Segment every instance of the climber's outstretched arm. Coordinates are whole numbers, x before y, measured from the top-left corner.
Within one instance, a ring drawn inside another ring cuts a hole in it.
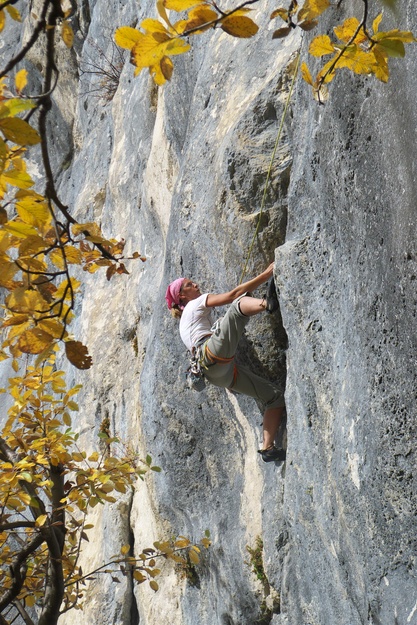
[[[238,297],[246,292],[251,292],[258,288],[261,285],[269,280],[273,273],[274,263],[271,263],[263,272],[254,278],[246,282],[239,285],[230,291],[225,293],[217,294],[209,294],[207,297],[206,306],[209,307],[223,306],[231,303]]]

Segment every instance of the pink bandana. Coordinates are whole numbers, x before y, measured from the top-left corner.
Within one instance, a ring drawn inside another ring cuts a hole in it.
[[[179,278],[174,281],[170,283],[166,291],[165,298],[169,309],[171,309],[175,303],[181,310],[185,307],[180,305],[180,290],[182,285],[185,278]]]

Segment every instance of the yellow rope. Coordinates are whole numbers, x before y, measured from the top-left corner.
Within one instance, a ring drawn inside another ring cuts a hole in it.
[[[257,226],[251,242],[240,280],[241,284],[245,275],[250,258],[252,254],[254,244],[259,231],[268,187],[272,169],[272,167],[283,129],[285,119],[291,98],[295,81],[298,71],[300,56],[300,51],[297,56],[296,65],[292,79],[289,92],[283,112],[274,148],[271,157],[266,179],[258,220]]]

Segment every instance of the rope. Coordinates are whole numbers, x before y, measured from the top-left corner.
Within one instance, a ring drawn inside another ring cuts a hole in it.
[[[298,71],[300,56],[300,50],[297,56],[296,64],[285,106],[282,115],[275,143],[271,157],[266,179],[258,220],[257,226],[250,245],[239,283],[242,283],[247,270],[247,267],[252,254],[254,244],[259,231],[267,192],[271,174],[273,162],[274,160],[281,136],[287,112],[292,95],[293,89]]]

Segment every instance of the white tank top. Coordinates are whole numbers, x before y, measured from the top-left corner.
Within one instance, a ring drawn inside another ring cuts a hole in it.
[[[180,327],[179,327],[181,338],[183,342],[189,351],[205,336],[211,333],[211,328],[213,324],[211,316],[212,309],[206,306],[206,301],[209,294],[205,293],[194,300],[189,301],[183,310],[180,322]]]

